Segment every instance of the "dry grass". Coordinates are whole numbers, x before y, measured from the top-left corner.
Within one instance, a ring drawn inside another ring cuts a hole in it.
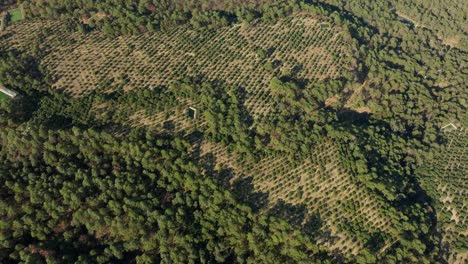
[[[461,37],[459,36],[453,36],[451,37],[439,37],[440,40],[446,45],[453,47],[458,47],[461,40]]]
[[[335,95],[331,97],[326,99],[325,101],[325,105],[328,106],[332,106],[336,105],[339,101],[340,97],[339,95]]]

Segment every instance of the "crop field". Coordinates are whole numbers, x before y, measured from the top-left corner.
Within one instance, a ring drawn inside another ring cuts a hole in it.
[[[374,195],[369,192],[353,177],[351,172],[343,167],[341,159],[345,156],[332,142],[325,142],[319,145],[309,158],[301,162],[297,167],[285,158],[266,158],[255,164],[250,164],[236,161],[223,145],[203,142],[200,145],[200,160],[208,164],[207,160],[213,160],[216,173],[229,180],[228,185],[241,192],[243,197],[248,197],[254,204],[253,208],[258,208],[263,212],[281,216],[315,234],[317,241],[326,246],[333,252],[355,255],[360,253],[366,241],[374,241],[375,247],[375,253],[381,253],[392,244],[393,240],[398,234],[394,228],[398,223],[398,219],[392,219],[386,212],[392,211]],[[375,242],[373,236],[378,233],[384,234],[379,243]]]
[[[435,158],[432,166],[432,174],[429,181],[425,183],[437,198],[436,207],[438,220],[441,224],[444,248],[448,248],[447,256],[450,263],[466,263],[468,260],[468,221],[467,217],[468,213],[468,157],[467,153],[468,143],[468,130],[462,127],[456,130],[445,133],[447,141],[445,151]]]
[[[263,117],[269,112],[270,96],[268,83],[275,74],[295,74],[298,78],[312,80],[333,79],[353,71],[356,63],[352,56],[353,46],[349,33],[333,26],[327,19],[301,15],[290,17],[274,24],[259,22],[253,26],[238,25],[214,30],[195,31],[182,27],[168,32],[110,39],[99,33],[85,35],[68,33],[66,29],[60,22],[34,21],[9,27],[0,39],[0,44],[28,52],[28,42],[46,46],[47,54],[42,63],[56,80],[54,86],[76,96],[82,96],[104,84],[111,86],[125,81],[125,89],[149,89],[162,85],[166,85],[185,76],[195,76],[212,81],[220,81],[242,87],[246,92],[246,105],[254,117]],[[259,49],[267,55],[261,58],[258,54]],[[38,40],[45,37],[45,41]]]

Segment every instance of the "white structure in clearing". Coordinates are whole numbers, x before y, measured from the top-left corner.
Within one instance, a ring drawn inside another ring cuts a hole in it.
[[[11,98],[13,98],[17,96],[17,93],[11,90],[6,88],[7,87],[1,86],[0,87],[0,92],[4,93],[5,94]]]
[[[195,119],[196,121],[198,114],[198,110],[197,109],[193,107],[189,107],[189,110],[193,111],[193,119]]]
[[[442,131],[447,132],[459,129],[456,127],[458,126],[456,126],[452,123],[450,123],[442,127],[441,128]]]

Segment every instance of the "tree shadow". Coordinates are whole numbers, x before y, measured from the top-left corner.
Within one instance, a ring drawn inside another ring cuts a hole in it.
[[[275,69],[283,65],[283,62],[279,60],[274,60],[272,63],[273,68]]]
[[[310,235],[318,235],[321,233],[320,231],[322,227],[323,223],[323,221],[319,212],[314,212],[307,218],[303,224],[303,228],[304,232]]]
[[[175,125],[173,121],[172,120],[168,120],[163,123],[163,126],[162,126],[165,131],[169,133],[174,133],[175,131]]]
[[[308,211],[307,207],[303,204],[299,205],[294,205],[290,203],[281,200],[276,202],[270,210],[269,208],[269,214],[274,215],[272,216],[280,217],[286,220],[291,224],[296,227],[303,228],[303,223],[306,218]]]
[[[309,235],[316,237],[319,234],[323,224],[321,216],[318,212],[310,214],[306,204],[295,205],[282,200],[276,201],[272,201],[268,192],[259,191],[254,184],[254,176],[239,171],[227,164],[220,162],[214,153],[201,154],[201,147],[203,140],[203,134],[200,132],[189,135],[190,141],[194,147],[192,153],[194,158],[197,162],[204,174],[215,179],[217,183],[226,188],[230,189],[234,197],[239,203],[244,204],[250,207],[254,213],[264,212],[271,216],[277,217],[283,219],[296,228],[301,229]]]
[[[385,242],[385,236],[380,232],[373,232],[368,240],[365,244],[365,247],[371,251],[371,252],[376,253],[384,246]]]
[[[282,200],[272,202],[269,193],[255,190],[253,183],[253,176],[236,179],[231,185],[231,187],[236,198],[240,201],[250,206],[254,212],[257,212],[265,210],[268,215],[280,218],[286,221],[293,226],[301,230],[312,237],[316,237],[322,233],[321,230],[323,222],[319,213],[317,212],[311,214],[305,204],[296,205]]]
[[[251,177],[246,177],[238,178],[231,183],[231,188],[235,196],[240,202],[245,204],[249,206],[254,212],[258,212],[262,209],[267,207],[269,203],[269,197],[268,193],[256,191],[253,184],[253,177],[249,176]]]
[[[275,47],[271,47],[267,49],[266,52],[266,56],[269,57],[276,51],[276,48]]]

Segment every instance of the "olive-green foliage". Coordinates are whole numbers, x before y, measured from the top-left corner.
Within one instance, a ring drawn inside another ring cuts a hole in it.
[[[213,178],[201,176],[197,164],[190,160],[188,143],[179,138],[159,138],[149,133],[135,132],[125,138],[117,139],[110,134],[78,129],[52,131],[42,127],[35,127],[26,135],[17,130],[3,129],[0,134],[1,147],[0,188],[0,261],[26,261],[31,258],[62,262],[82,261],[103,263],[119,261],[127,262],[142,261],[171,263],[221,262],[242,261],[272,263],[280,262],[295,263],[326,258],[311,241],[282,221],[252,214],[249,208],[237,203],[231,193],[217,185]]]
[[[11,114],[2,116],[3,122],[11,121],[15,123],[19,123],[29,121],[34,124],[46,124],[57,127],[61,127],[71,124],[86,124],[91,118],[88,113],[92,96],[82,99],[73,99],[61,92],[51,89],[50,85],[50,81],[48,77],[38,64],[34,58],[28,56],[16,54],[16,52],[9,52],[0,55],[0,83],[3,83],[6,87],[15,91],[18,95],[15,99],[3,104],[0,110]]]
[[[382,254],[373,254],[383,239],[379,233],[361,233],[359,225],[345,227],[368,243],[358,256],[350,260],[362,263],[383,262],[393,263],[440,262],[437,232],[439,223],[434,220],[433,203],[419,185],[417,168],[428,160],[429,150],[442,143],[437,127],[446,120],[459,119],[466,110],[466,53],[439,43],[433,31],[441,33],[449,24],[459,25],[458,18],[451,22],[449,15],[437,23],[429,18],[435,30],[404,27],[392,10],[392,2],[400,2],[400,8],[408,8],[402,1],[319,1],[331,4],[307,4],[302,1],[281,1],[277,4],[240,4],[223,0],[214,8],[207,8],[206,2],[176,1],[109,1],[27,1],[25,8],[30,16],[65,17],[81,30],[100,29],[112,36],[168,29],[180,23],[189,23],[194,27],[221,27],[234,22],[273,21],[299,10],[330,17],[334,23],[349,30],[359,48],[355,55],[359,60],[357,78],[346,76],[338,80],[303,80],[291,73],[271,79],[270,90],[273,98],[272,115],[253,124],[243,106],[243,92],[236,87],[223,84],[189,80],[175,80],[173,86],[125,93],[120,88],[109,94],[94,93],[79,101],[52,91],[42,71],[28,57],[1,54],[0,81],[18,91],[35,106],[27,111],[14,109],[10,103],[4,106],[2,125],[11,119],[18,123],[45,124],[48,128],[34,129],[22,136],[18,131],[2,127],[1,176],[1,258],[13,261],[32,261],[36,258],[63,258],[67,261],[96,261],[181,262],[232,262],[246,260],[253,262],[313,262],[318,251],[310,241],[284,223],[253,214],[211,179],[201,177],[198,166],[190,158],[185,140],[140,133],[135,129],[122,139],[100,132],[62,129],[69,125],[113,127],[126,116],[111,116],[97,124],[87,111],[93,102],[108,102],[154,113],[178,105],[178,99],[189,99],[198,104],[206,122],[202,132],[208,139],[225,144],[241,153],[257,158],[262,155],[286,155],[294,162],[307,155],[320,139],[329,138],[342,142],[353,162],[346,163],[357,179],[394,207],[394,219],[404,219],[398,227],[400,233]],[[347,95],[333,108],[325,107],[325,100],[345,90],[348,85],[361,84],[368,81],[361,94],[360,106],[367,105],[372,113],[366,114],[343,108]],[[256,53],[270,72],[275,70],[264,50]],[[453,248],[465,248],[465,240],[456,240]],[[440,214],[442,224],[449,221],[447,214]],[[432,196],[436,186],[425,186]],[[438,6],[436,13],[445,12]],[[419,1],[416,10],[424,4]]]
[[[221,27],[233,22],[242,21],[249,22],[260,17],[267,21],[272,21],[298,9],[298,2],[280,0],[270,1],[254,1],[250,3],[242,1],[184,1],[145,0],[131,1],[119,1],[113,0],[99,1],[95,0],[87,1],[38,1],[34,0],[23,3],[27,15],[35,17],[66,17],[76,20],[87,20],[86,25],[77,23],[77,27],[90,29],[99,28],[110,35],[125,34],[132,34],[147,31],[166,30],[175,25],[190,23],[194,28],[207,27]],[[267,6],[264,2],[270,2]],[[276,2],[273,6],[271,2]]]

